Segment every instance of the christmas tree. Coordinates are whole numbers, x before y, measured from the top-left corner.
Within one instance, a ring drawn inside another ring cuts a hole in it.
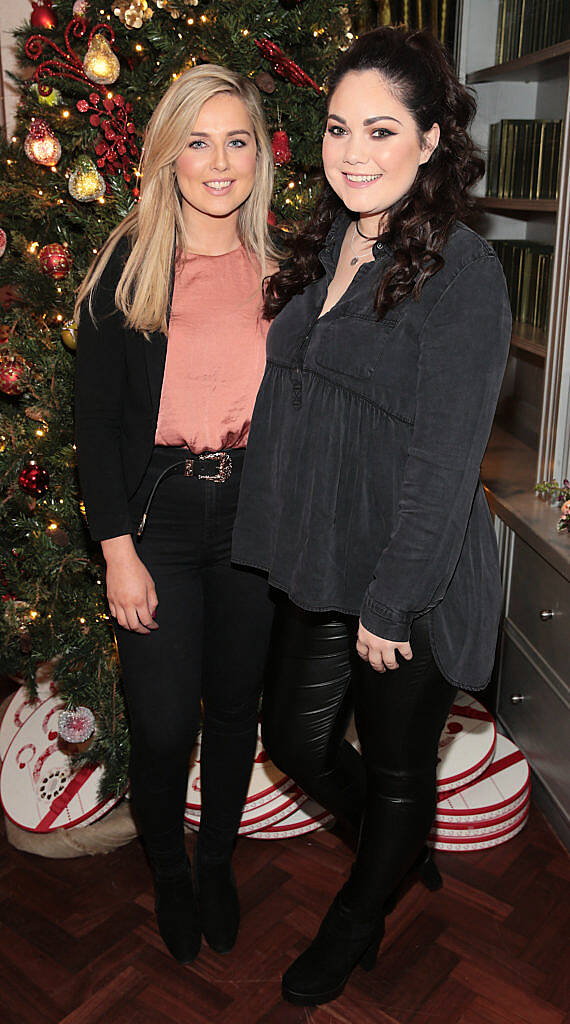
[[[105,767],[104,795],[122,791],[126,783],[128,736],[115,647],[105,595],[104,574],[98,546],[89,541],[76,475],[72,408],[76,327],[71,319],[76,289],[106,236],[138,199],[138,168],[145,124],[162,93],[185,68],[203,62],[225,64],[255,80],[263,98],[276,162],[276,186],[270,219],[287,230],[307,213],[318,186],[324,95],[321,85],[340,47],[350,43],[352,26],[347,7],[336,0],[251,0],[117,0],[109,6],[84,0],[46,0],[17,34],[21,64],[20,99],[15,135],[0,142],[0,224],[0,433],[2,488],[0,559],[2,670],[23,679],[34,695],[38,665],[50,662],[54,678],[71,711],[83,706],[95,714],[96,728],[91,746],[77,757],[101,763]]]

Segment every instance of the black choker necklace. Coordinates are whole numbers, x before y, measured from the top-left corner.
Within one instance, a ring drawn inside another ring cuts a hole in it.
[[[367,236],[360,230],[359,223],[358,219],[355,223],[357,233],[363,238],[367,240],[368,241],[374,241],[377,239],[374,237]]]

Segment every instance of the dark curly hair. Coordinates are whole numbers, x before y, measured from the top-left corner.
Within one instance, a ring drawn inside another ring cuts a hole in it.
[[[389,209],[382,238],[393,250],[393,263],[380,282],[376,293],[375,308],[380,318],[407,295],[418,297],[423,286],[443,265],[442,251],[453,223],[466,217],[474,206],[468,191],[483,174],[485,165],[467,132],[477,109],[473,95],[460,83],[445,51],[435,37],[426,31],[411,31],[404,28],[382,27],[361,36],[338,60],[328,79],[329,101],[342,78],[349,72],[376,70],[412,115],[421,134],[426,133],[435,122],[441,127],[439,144],[428,161],[420,166],[411,189]],[[313,216],[292,242],[287,262],[268,281],[265,292],[265,315],[271,320],[290,298],[324,273],[317,256],[336,216],[344,205],[323,176],[323,185]]]

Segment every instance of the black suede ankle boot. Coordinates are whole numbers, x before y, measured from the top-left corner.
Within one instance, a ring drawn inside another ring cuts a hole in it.
[[[282,988],[283,996],[288,1002],[298,1005],[314,1006],[332,1001],[340,996],[354,968],[358,963],[364,970],[372,970],[375,964],[379,946],[384,934],[384,918],[364,918],[343,904],[341,891],[335,898],[321,925],[315,940],[288,969],[283,977]]]
[[[160,934],[169,951],[175,959],[184,964],[188,964],[194,961],[199,952],[201,944],[201,929],[194,894],[190,864],[187,860],[184,871],[171,875],[162,875],[154,868],[155,892],[155,910]]]
[[[236,941],[240,919],[240,908],[236,883],[231,861],[209,862],[198,853],[195,862],[196,891],[198,900],[200,921],[203,934],[211,949],[219,953],[227,953],[232,949]]]

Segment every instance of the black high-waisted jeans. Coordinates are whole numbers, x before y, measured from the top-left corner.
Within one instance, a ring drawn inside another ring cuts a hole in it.
[[[142,538],[134,543],[137,552],[154,579],[158,595],[157,630],[145,636],[117,627],[116,634],[130,724],[131,749],[130,776],[134,803],[150,859],[164,873],[176,872],[185,861],[183,820],[189,763],[203,708],[201,779],[202,812],[199,839],[201,854],[211,861],[229,858],[239,824],[255,751],[259,700],[274,608],[264,576],[230,565],[231,538],[238,496],[242,457],[237,453],[230,478],[224,484],[174,475],[164,480],[157,489]],[[144,480],[130,504],[134,533],[147,495],[163,470],[189,453],[179,449],[156,448]]]
[[[431,652],[427,617],[416,619],[411,630],[412,661],[399,660],[399,669],[378,673],[359,657],[355,649],[357,622],[356,618],[304,612],[286,600],[279,603],[263,702],[263,739],[272,760],[316,800],[360,829],[358,852],[349,880],[343,891],[345,901],[370,912],[378,912],[420,852],[435,814],[438,741],[457,690],[441,675]],[[362,756],[343,738],[353,708]]]

